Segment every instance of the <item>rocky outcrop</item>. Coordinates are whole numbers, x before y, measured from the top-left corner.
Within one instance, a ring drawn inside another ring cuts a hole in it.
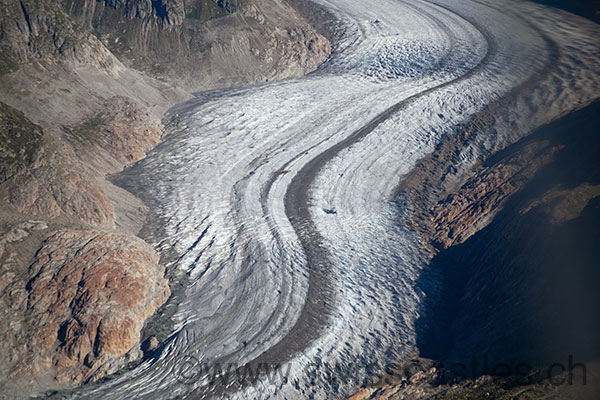
[[[0,104],[6,110],[12,110],[13,114],[7,114],[2,134],[8,138],[3,153],[8,203],[23,214],[53,218],[65,216],[93,226],[108,228],[114,227],[117,216],[111,202],[101,187],[99,173],[113,173],[121,170],[124,166],[143,158],[148,150],[157,144],[161,136],[160,123],[129,99],[117,96],[106,100],[103,111],[77,125],[64,127],[64,142],[45,134],[42,128],[33,124],[20,113],[6,105]]]
[[[598,287],[600,283],[597,266],[599,243],[598,229],[600,218],[600,167],[597,162],[600,142],[596,133],[599,120],[600,103],[596,102],[534,132],[529,136],[491,157],[483,166],[477,167],[466,183],[429,210],[422,211],[428,217],[417,219],[426,222],[421,232],[440,248],[416,284],[425,292],[424,309],[416,325],[420,367],[436,362],[436,369],[420,368],[414,376],[399,376],[359,392],[352,399],[377,399],[538,398],[564,398],[595,399],[600,391],[598,379],[600,348],[596,339],[600,331]],[[564,382],[569,377],[564,373],[548,380],[548,370],[555,363],[566,366],[581,362],[586,368],[575,369],[575,384],[557,385],[552,382]],[[518,365],[525,369],[525,375],[517,370]],[[584,372],[588,383],[582,384]]]
[[[109,228],[114,226],[115,214],[114,209],[102,189],[98,186],[97,179],[77,166],[68,168],[74,164],[72,162],[62,163],[63,159],[61,155],[56,154],[39,167],[31,170],[19,176],[8,182],[9,188],[8,203],[13,206],[19,212],[26,215],[51,218],[66,216],[94,226]]]
[[[596,103],[537,131],[531,136],[497,155],[495,165],[502,166],[522,158],[530,162],[519,164],[538,171],[531,176],[519,174],[509,175],[510,188],[520,188],[507,200],[503,200],[502,207],[494,212],[495,216],[486,227],[471,235],[465,234],[463,244],[453,246],[438,254],[432,261],[432,268],[444,276],[444,289],[439,308],[433,308],[430,317],[434,320],[439,317],[440,329],[425,329],[420,344],[433,356],[445,359],[488,353],[489,359],[505,362],[516,359],[531,364],[539,362],[553,362],[562,354],[578,354],[585,357],[600,356],[600,350],[590,338],[600,327],[596,313],[586,304],[597,304],[595,287],[598,283],[596,265],[598,245],[597,222],[599,214],[600,172],[597,159],[600,143],[596,134],[600,104]],[[490,171],[485,169],[470,180],[484,184]],[[538,148],[544,142],[546,151],[531,153],[531,148]],[[443,337],[437,332],[444,331]]]
[[[520,190],[545,166],[549,164],[561,146],[551,144],[547,141],[539,140],[524,145],[518,150],[494,163],[475,171],[475,176],[469,179],[457,192],[450,194],[447,198],[436,205],[432,212],[433,243],[436,247],[444,249],[456,244],[460,244],[487,225],[502,208],[508,199]]]
[[[19,1],[3,1],[0,10],[0,47],[7,56],[20,63],[36,60],[51,58],[67,60],[85,64],[92,63],[96,66],[106,68],[114,65],[113,59],[109,51],[90,33],[82,29],[58,6],[53,2],[45,0],[21,0]]]
[[[128,362],[143,357],[138,344],[144,323],[169,296],[168,283],[158,262],[159,257],[152,247],[133,235],[143,222],[143,205],[131,195],[112,187],[104,177],[143,157],[161,138],[160,120],[135,99],[114,94],[99,102],[107,93],[96,94],[88,88],[84,91],[65,94],[78,96],[87,93],[97,97],[90,103],[75,103],[70,110],[75,114],[95,109],[100,110],[71,125],[42,122],[45,127],[33,123],[22,113],[0,101],[1,117],[0,134],[5,140],[1,149],[3,181],[0,185],[0,288],[2,295],[0,315],[6,323],[0,326],[0,357],[4,360],[0,369],[0,386],[3,392],[22,387],[28,388],[19,397],[36,394],[48,388],[67,387],[96,379],[116,371]],[[57,116],[50,109],[33,115],[56,122]],[[29,73],[27,65],[5,79]],[[143,88],[146,82],[135,82]],[[116,79],[129,79],[127,74]]]
[[[600,348],[596,339],[600,333],[600,320],[598,312],[600,276],[597,269],[600,217],[600,166],[597,161],[600,143],[597,133],[600,111],[600,103],[596,102],[534,132],[529,136],[493,156],[483,165],[476,168],[467,182],[429,210],[424,210],[424,227],[420,232],[432,240],[439,250],[422,274],[416,286],[425,292],[425,306],[416,325],[419,357],[404,360],[395,368],[387,368],[375,384],[357,391],[350,399],[448,399],[514,398],[595,399],[599,394]],[[558,375],[549,378],[549,369],[554,364]],[[578,365],[569,377],[569,365]]]
[[[400,373],[395,383],[390,381],[375,388],[365,388],[348,398],[348,400],[468,400],[493,399],[557,399],[594,400],[597,396],[596,389],[586,385],[557,385],[556,382],[567,382],[569,378],[568,372],[561,373],[551,379],[545,376],[545,371],[536,371],[524,379],[519,379],[512,377],[500,377],[482,376],[477,378],[460,381],[448,381],[448,371],[435,366],[431,360],[417,359],[414,365],[407,364],[408,374]],[[588,364],[588,371],[596,376],[600,368],[600,363]],[[572,377],[574,382],[582,382],[582,375],[580,370],[575,370]],[[527,384],[530,378],[536,384]]]
[[[589,132],[593,127],[593,118],[584,117],[589,111],[577,111],[572,115],[539,129],[533,134],[492,156],[483,164],[473,168],[471,175],[464,184],[441,200],[428,211],[429,219],[424,230],[428,232],[432,244],[440,249],[446,249],[454,245],[461,244],[490,223],[512,197],[523,190],[541,171],[565,157],[574,157],[566,161],[561,161],[565,166],[563,171],[557,171],[563,174],[573,169],[572,165],[583,164],[571,154],[578,148],[582,156],[590,152],[585,143],[595,143]],[[573,204],[580,204],[585,193],[594,193],[594,188],[585,185],[576,189],[570,186],[566,189],[553,188],[542,198],[553,198],[555,202],[564,199],[570,199],[564,205]],[[566,132],[571,130],[570,125],[581,126],[581,131],[576,135],[568,136]],[[590,167],[587,172],[593,181],[596,168]],[[596,102],[585,110],[593,110],[599,108]],[[554,220],[567,217],[555,215]]]
[[[36,333],[28,344],[30,356],[22,359],[16,375],[31,371],[36,375],[54,371],[57,380],[79,383],[89,379],[95,380],[114,370],[115,366],[109,363],[127,354],[140,341],[140,332],[144,321],[161,305],[166,301],[170,294],[163,267],[158,264],[158,256],[151,246],[136,237],[100,231],[62,230],[51,235],[38,252],[30,269],[31,280],[27,285],[27,311],[29,323]]]
[[[102,111],[76,125],[63,127],[65,138],[73,147],[93,168],[111,173],[118,172],[125,166],[138,161],[146,156],[146,153],[159,143],[162,132],[162,126],[160,121],[127,97],[119,96],[114,96],[104,102]]]

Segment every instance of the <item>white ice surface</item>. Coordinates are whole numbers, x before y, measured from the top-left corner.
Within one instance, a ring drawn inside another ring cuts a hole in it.
[[[414,285],[424,262],[418,236],[402,227],[402,211],[393,200],[393,189],[419,158],[431,152],[444,134],[453,134],[456,125],[546,69],[551,52],[546,41],[528,20],[559,44],[561,61],[522,101],[506,112],[491,136],[484,128],[463,161],[468,166],[482,152],[504,147],[532,129],[598,96],[598,26],[558,11],[523,2],[475,2],[471,1],[317,0],[338,16],[344,33],[331,60],[315,73],[304,77],[203,95],[171,110],[168,136],[148,157],[125,174],[136,180],[164,223],[165,239],[157,248],[174,247],[181,258],[173,267],[189,273],[191,283],[176,315],[177,325],[172,339],[159,357],[110,381],[75,392],[73,397],[122,398],[171,398],[208,385],[203,376],[182,385],[176,378],[186,355],[204,362],[246,364],[278,342],[293,327],[305,303],[309,271],[301,245],[285,213],[284,196],[294,174],[314,157],[356,131],[394,104],[435,87],[386,120],[360,141],[343,150],[322,169],[310,188],[310,213],[330,252],[334,312],[324,333],[290,361],[289,383],[264,381],[228,396],[240,398],[296,398],[312,394],[317,398],[342,397],[360,382],[362,365],[392,362],[415,344],[414,324],[422,295]],[[321,381],[311,383],[306,369],[318,363],[320,373],[341,364],[350,373],[333,386]]]

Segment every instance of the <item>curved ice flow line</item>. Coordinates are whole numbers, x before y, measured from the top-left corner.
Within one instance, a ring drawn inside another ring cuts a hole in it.
[[[304,164],[288,184],[284,202],[287,217],[300,241],[310,269],[307,300],[296,323],[283,339],[258,358],[259,362],[267,362],[284,361],[303,349],[320,335],[327,324],[327,317],[333,310],[333,284],[326,270],[332,267],[324,241],[314,223],[309,209],[308,190],[323,167],[342,151],[361,140],[393,115],[403,110],[420,97],[467,79],[480,72],[496,53],[496,47],[491,37],[473,21],[468,21],[482,33],[486,40],[488,49],[485,55],[476,66],[463,75],[415,94],[393,105],[378,115],[362,127]],[[287,162],[283,169],[297,161],[300,155]],[[265,192],[269,192],[273,183],[272,181],[266,185]],[[273,360],[269,360],[273,351],[280,353]]]
[[[395,238],[393,222],[398,219],[397,204],[391,204],[398,178],[409,171],[423,152],[413,150],[426,146],[424,153],[430,153],[434,145],[425,135],[439,136],[440,130],[450,133],[454,130],[451,122],[445,129],[435,115],[442,110],[447,119],[458,113],[448,112],[448,106],[438,107],[435,101],[418,100],[424,104],[416,108],[422,115],[407,111],[393,117],[366,138],[345,150],[345,154],[338,156],[323,169],[312,186],[312,198],[323,207],[340,210],[336,216],[323,216],[317,220],[317,228],[327,239],[326,247],[334,249],[344,248],[345,243],[367,243],[355,251],[347,251],[334,262],[338,265],[349,265],[345,272],[358,271],[363,275],[381,275],[383,279],[373,279],[365,288],[364,292],[381,290],[387,286],[406,286],[405,293],[413,286],[408,274],[398,276],[375,268],[368,268],[369,264],[407,267],[406,258],[413,254],[419,254],[418,249],[403,251],[398,244],[403,242]],[[496,133],[503,135],[487,143],[482,141],[488,134],[484,125],[479,128],[485,131],[473,138],[478,140],[472,147],[472,157],[467,153],[466,164],[475,162],[479,150],[488,151],[511,142],[543,123],[580,104],[582,99],[596,97],[597,84],[589,90],[563,91],[559,86],[558,93],[551,93],[555,82],[549,79],[549,74],[559,65],[570,74],[575,72],[576,77],[571,77],[571,83],[578,80],[591,82],[600,71],[598,59],[588,58],[585,54],[599,48],[588,41],[576,57],[578,61],[566,62],[559,60],[558,44],[539,28],[523,18],[509,13],[509,18],[519,21],[529,28],[537,39],[545,48],[545,54],[536,73],[513,81],[510,92],[528,97],[537,107],[542,106],[541,113],[536,110],[512,108],[511,113],[517,113],[523,121],[514,126],[504,124]],[[363,296],[358,296],[346,304],[349,313],[354,311],[353,304],[363,304],[374,309],[392,309],[389,305],[376,304]],[[508,110],[508,96],[501,93],[497,96],[487,98],[485,104],[496,103]],[[394,337],[393,333],[386,331],[384,318],[373,331],[376,337]],[[557,113],[545,107],[549,102],[559,98],[564,108]],[[453,93],[438,93],[438,99],[451,100]],[[343,340],[346,327],[336,332],[335,340]],[[377,259],[368,254],[377,242]],[[319,210],[312,206],[311,215],[319,215]],[[587,59],[593,63],[591,67],[580,61]],[[569,43],[573,38],[567,36],[563,43]],[[473,128],[478,121],[467,121]],[[554,73],[553,80],[565,72]],[[474,109],[479,113],[485,113],[484,108]],[[534,116],[537,122],[528,122],[529,118]],[[414,128],[422,124],[426,129]],[[378,259],[392,260],[383,263]],[[381,216],[390,216],[387,221]],[[570,57],[575,54],[569,49]],[[455,117],[454,123],[461,121]],[[370,182],[369,187],[363,182]]]
[[[326,270],[331,267],[330,262],[325,262],[328,257],[328,249],[337,247],[331,245],[327,246],[312,220],[313,215],[319,215],[318,211],[312,210],[312,214],[309,210],[308,191],[316,176],[335,157],[343,150],[348,148],[362,139],[395,114],[404,109],[417,99],[456,83],[467,80],[484,68],[486,64],[496,53],[496,47],[490,35],[486,34],[484,29],[474,22],[470,21],[486,38],[488,45],[488,52],[478,65],[464,75],[414,95],[392,106],[380,114],[363,127],[318,155],[303,166],[288,185],[285,200],[285,206],[286,214],[302,244],[306,255],[308,264],[313,265],[309,279],[309,288],[314,292],[306,297],[313,301],[307,302],[296,324],[281,342],[266,352],[287,352],[289,357],[321,334],[319,329],[314,327],[308,328],[310,322],[318,327],[324,327],[326,323],[325,310],[332,312],[325,305],[330,305],[332,298],[331,287]],[[393,226],[386,226],[384,233],[393,231]],[[273,180],[266,185],[266,192],[270,190]],[[259,361],[268,361],[269,357],[259,357]],[[287,163],[284,167],[296,161],[295,157]],[[302,345],[297,342],[298,337],[303,339]],[[396,240],[392,243],[396,247],[400,241]],[[349,158],[357,161],[361,157]],[[345,199],[350,199],[354,196],[348,195]]]
[[[230,97],[217,98],[201,106],[193,102],[179,107],[181,141],[171,135],[142,165],[148,170],[155,168],[159,174],[175,180],[189,172],[182,168],[177,169],[178,162],[186,168],[212,163],[218,164],[219,149],[231,146],[236,150],[248,146],[261,146],[244,157],[238,157],[235,151],[221,157],[234,162],[195,177],[200,181],[205,179],[213,186],[213,195],[202,197],[204,193],[159,182],[155,198],[165,198],[163,205],[175,204],[179,195],[182,207],[190,206],[188,210],[165,210],[172,237],[179,241],[178,248],[185,254],[179,265],[210,265],[206,269],[190,268],[190,274],[194,280],[187,303],[182,305],[181,322],[178,332],[159,358],[147,363],[106,385],[82,394],[88,397],[100,396],[116,398],[124,394],[140,396],[173,395],[182,394],[192,387],[177,387],[174,377],[179,361],[178,356],[211,353],[204,343],[219,343],[219,335],[225,336],[217,353],[225,360],[224,353],[238,362],[250,361],[282,338],[276,331],[289,332],[301,311],[307,287],[305,263],[301,249],[295,241],[290,226],[286,222],[285,210],[281,201],[293,175],[311,158],[348,136],[391,105],[420,91],[420,87],[411,86],[415,79],[409,66],[393,64],[393,59],[372,50],[391,49],[392,53],[401,56],[394,47],[401,39],[389,36],[388,21],[383,18],[381,23],[351,23],[346,20],[346,29],[351,32],[342,43],[341,49],[333,60],[311,77],[226,92]],[[415,266],[407,265],[404,273],[395,268],[394,275],[377,276],[381,271],[370,270],[362,265],[370,259],[363,254],[373,252],[370,257],[383,257],[382,265],[394,266],[400,260],[405,264],[418,264],[418,255],[410,236],[389,226],[388,210],[381,206],[380,188],[366,195],[365,199],[372,200],[376,207],[367,207],[360,197],[351,202],[352,195],[343,194],[344,186],[336,185],[343,199],[335,217],[325,216],[319,208],[311,206],[309,216],[315,220],[317,227],[329,244],[328,249],[347,249],[346,243],[353,238],[352,229],[358,227],[364,230],[366,244],[355,251],[337,252],[333,256],[334,273],[345,275],[336,297],[336,315],[333,324],[313,346],[306,349],[303,357],[296,357],[293,375],[299,382],[300,389],[279,386],[263,387],[259,384],[259,398],[277,390],[281,393],[316,390],[301,380],[302,365],[316,360],[339,359],[345,362],[361,352],[367,353],[364,358],[383,359],[399,343],[410,344],[411,320],[415,314],[414,305],[418,299],[409,284],[415,273]],[[429,9],[429,13],[438,13],[442,22],[447,21],[458,41],[455,54],[434,77],[417,79],[417,84],[433,86],[440,81],[451,79],[471,68],[479,60],[481,47],[480,35],[450,13],[421,4],[413,6]],[[436,115],[436,110],[449,111],[434,103],[433,107],[416,99],[409,109],[403,111],[402,117],[419,115],[425,108],[427,117],[438,125],[432,132],[420,132],[403,121],[390,120],[380,124],[374,132],[348,150],[353,152],[363,144],[392,135],[379,135],[380,130],[401,127],[422,134],[411,137],[412,143],[401,137],[391,138],[385,145],[395,144],[408,158],[423,154],[435,141],[443,127]],[[245,274],[246,282],[238,278],[236,288],[240,293],[229,306],[229,313],[204,317],[204,321],[216,320],[222,328],[215,324],[210,327],[213,333],[199,330],[199,309],[211,309],[209,300],[219,297],[223,293],[200,291],[207,297],[199,298],[193,294],[198,286],[209,287],[210,282],[224,283],[223,275],[237,275],[236,268]],[[345,114],[334,106],[333,111],[313,109],[303,100],[303,93],[323,84],[328,81],[331,87],[349,98],[345,103],[335,98],[336,93],[325,95],[318,93],[317,105],[333,99],[351,110]],[[491,65],[481,75],[495,79],[487,90],[464,89],[474,102],[493,99],[489,92],[506,90],[514,83],[510,80],[503,86],[497,83],[502,80],[497,73],[520,66],[512,64],[502,66],[502,60],[496,60],[500,65]],[[337,157],[318,177],[310,196],[328,203],[328,192],[322,190],[327,171],[340,171],[340,160],[357,159],[361,157]],[[395,80],[385,74],[368,76],[369,68],[362,68],[366,56],[382,64],[382,68],[398,73]],[[348,224],[348,215],[361,215],[356,203],[377,220],[375,225]],[[282,292],[273,308],[261,307],[260,286],[271,284],[263,292]],[[439,49],[437,58],[424,57],[425,64],[432,64],[448,55],[437,42],[446,42],[446,50],[452,41],[438,35],[437,41],[429,43],[433,49]],[[281,169],[287,162],[292,171],[273,181],[272,196],[264,196],[265,187],[261,182],[270,181],[274,172]],[[307,126],[325,133],[326,140],[310,137],[294,138],[295,133]],[[289,93],[292,105],[278,112],[270,98]],[[373,235],[382,232],[392,232],[380,250],[369,244]],[[435,37],[435,30],[424,34],[421,28],[432,29],[435,24],[421,19],[418,27],[409,27],[419,32],[414,36]],[[328,2],[329,6],[336,4],[361,19],[359,10],[353,2],[341,1]],[[371,7],[376,17],[391,6],[389,1],[378,1]],[[255,310],[263,310],[261,315],[249,316],[258,322],[269,321],[266,325],[253,325],[245,315]],[[378,108],[354,115],[360,108],[351,106],[354,101]],[[259,276],[251,271],[251,266],[270,268],[269,275]],[[264,118],[244,119],[249,109],[255,113],[271,113]],[[302,110],[303,105],[309,110],[301,114],[305,121],[294,120],[293,110]],[[308,154],[289,164],[289,159],[283,149],[289,153]],[[236,116],[227,114],[238,111],[243,99],[255,102],[251,107],[241,108]],[[235,187],[219,208],[219,193],[228,193],[227,187]],[[207,175],[219,172],[226,183],[221,185]],[[265,212],[265,216],[253,222],[250,217],[256,215],[256,209]],[[369,287],[386,292],[379,296],[365,292]],[[249,332],[232,344],[231,329],[237,335]],[[209,156],[195,160],[193,152],[207,152]],[[292,133],[275,135],[272,140],[266,136],[282,130],[288,130]],[[254,397],[253,388],[248,388],[240,396]],[[354,179],[348,187],[357,189],[358,174],[354,174]],[[153,173],[140,173],[140,178],[150,181]],[[219,245],[226,246],[219,261],[219,252],[213,250]],[[399,312],[400,316],[385,320],[386,313]],[[357,88],[343,88],[344,84],[358,81]],[[501,57],[506,57],[511,48],[500,48]],[[515,59],[522,62],[529,59],[524,55],[516,55]],[[449,101],[454,118],[461,110],[452,110],[455,102]],[[207,203],[216,207],[214,212],[201,206]],[[347,260],[357,254],[358,266]],[[386,277],[399,284],[400,289],[385,281]],[[521,68],[535,71],[535,61],[528,60],[533,66]],[[282,262],[289,263],[290,268],[276,268]],[[469,51],[478,55],[474,60],[467,58]],[[398,251],[398,243],[402,243],[408,251]],[[337,335],[338,343],[331,343],[331,335]],[[188,192],[201,198],[197,201],[189,197]],[[353,165],[345,171],[361,171]],[[350,312],[357,316],[357,321],[351,321]],[[357,330],[357,337],[348,334],[353,329]],[[230,328],[240,322],[246,323],[235,329]],[[196,131],[186,137],[185,129]],[[320,123],[327,123],[326,128],[318,129]],[[254,128],[264,135],[253,135]],[[186,184],[185,179],[179,179],[178,185]],[[384,300],[387,293],[393,298],[389,301]],[[374,311],[359,309],[366,307],[372,306]],[[486,14],[480,9],[476,18]],[[245,347],[239,343],[248,337]],[[404,163],[399,170],[406,169],[408,163]],[[247,260],[236,263],[240,256]],[[251,139],[245,141],[240,132]],[[210,157],[211,147],[217,151]],[[381,150],[381,143],[372,148]],[[400,46],[408,52],[414,49]],[[510,39],[499,42],[511,44]],[[472,105],[468,112],[478,109]],[[203,141],[200,132],[208,137]],[[236,136],[228,142],[228,135]],[[261,130],[259,125],[270,125]],[[461,10],[468,15],[471,10]],[[341,77],[329,76],[341,73]],[[446,95],[452,100],[452,92]],[[385,174],[390,175],[388,165]],[[219,236],[213,233],[219,228]],[[232,232],[225,231],[228,225]],[[460,66],[465,60],[469,64]],[[405,337],[399,338],[398,331]],[[369,154],[368,148],[362,154]],[[232,240],[222,240],[223,236]],[[339,110],[341,117],[335,115]]]

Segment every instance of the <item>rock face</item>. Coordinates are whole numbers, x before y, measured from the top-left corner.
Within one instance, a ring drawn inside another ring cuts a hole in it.
[[[429,360],[415,359],[415,363],[406,365],[408,374],[401,372],[394,378],[376,387],[363,389],[352,396],[347,400],[467,400],[494,399],[519,399],[523,400],[546,399],[566,399],[593,400],[598,397],[598,392],[589,386],[575,385],[558,385],[554,383],[569,379],[567,372],[560,373],[552,380],[540,371],[535,371],[542,375],[535,385],[525,385],[515,377],[496,377],[486,376],[455,382],[448,382],[448,371],[440,368]],[[600,369],[600,363],[588,364],[588,371],[597,374]],[[581,382],[582,377],[581,371],[575,370],[573,376],[574,382]],[[430,368],[423,368],[429,365],[435,365]]]
[[[419,358],[404,361],[410,366],[399,365],[397,371],[388,372],[372,386],[358,391],[350,400],[377,399],[449,399],[516,398],[597,399],[600,392],[598,377],[600,369],[600,315],[598,311],[600,278],[598,263],[600,256],[600,166],[597,155],[600,151],[597,127],[600,122],[600,102],[595,103],[537,130],[527,137],[491,157],[484,165],[476,168],[468,181],[426,213],[424,233],[439,250],[416,284],[425,294],[425,306],[416,324]],[[555,363],[569,367],[569,362],[585,364],[587,383],[583,385],[583,368],[574,368],[573,384],[556,385],[552,382],[567,382],[568,370],[548,380],[548,368]],[[527,371],[524,377],[516,369],[519,364]],[[490,377],[495,367],[499,376]]]
[[[496,165],[505,165],[522,157],[530,160],[526,169],[539,167],[534,175],[512,174],[504,185],[519,189],[510,199],[502,201],[502,208],[485,228],[469,236],[465,230],[461,245],[451,247],[437,255],[432,262],[432,267],[442,275],[444,289],[438,308],[432,308],[432,321],[439,317],[440,325],[423,331],[421,344],[430,357],[455,360],[460,357],[470,360],[472,355],[487,354],[490,362],[510,362],[517,360],[533,365],[549,365],[560,360],[561,355],[573,354],[592,359],[600,358],[600,349],[596,339],[600,331],[600,323],[596,305],[600,303],[596,288],[600,283],[597,267],[599,240],[597,227],[600,216],[600,167],[596,161],[600,145],[597,134],[599,102],[536,131],[531,137],[511,146],[508,151],[498,154],[499,160]],[[484,170],[471,181],[486,183],[489,170]],[[546,144],[544,153],[530,153],[536,145]],[[451,232],[448,228],[436,232]]]
[[[62,0],[63,7],[81,26],[98,33],[104,44],[125,63],[170,81],[174,81],[190,90],[196,90],[245,84],[302,74],[312,70],[326,58],[331,50],[330,42],[299,17],[289,3],[273,0],[258,1],[246,0],[168,0],[127,2],[123,1]]]
[[[114,226],[115,214],[113,206],[97,183],[97,178],[76,166],[69,168],[74,163],[70,162],[63,162],[64,156],[60,154],[54,154],[39,166],[8,182],[9,188],[8,203],[12,205],[21,213],[34,216],[43,216],[54,218],[63,216],[70,217],[95,226],[109,228]]]
[[[157,144],[161,136],[160,123],[132,101],[116,95],[105,102],[103,111],[77,125],[64,127],[65,142],[44,134],[44,130],[33,124],[22,115],[20,120],[4,118],[13,123],[2,131],[12,138],[7,144],[4,158],[9,161],[4,163],[12,172],[18,169],[19,173],[5,172],[8,202],[23,214],[55,218],[65,216],[97,227],[114,228],[116,216],[114,207],[101,187],[99,173],[113,173],[121,170],[124,166],[145,157],[146,152]],[[18,146],[22,154],[15,153],[9,146]],[[7,110],[13,108],[0,103]],[[21,141],[28,144],[20,146]]]
[[[86,64],[93,63],[98,66],[109,67],[114,63],[110,52],[90,33],[82,29],[59,7],[53,2],[41,0],[28,0],[12,1],[4,0],[0,9],[0,47],[5,54],[20,63],[52,57]]]
[[[140,107],[131,100],[122,96],[114,96],[105,101],[102,111],[76,125],[64,127],[65,137],[75,150],[82,153],[92,167],[112,173],[120,171],[123,165],[129,165],[145,157],[147,151],[151,150],[160,140],[162,129],[160,121],[152,116],[148,111]]]
[[[90,378],[96,380],[111,371],[109,362],[125,355],[139,342],[143,321],[168,299],[170,292],[164,274],[164,268],[158,265],[158,256],[150,246],[136,237],[98,231],[62,230],[51,235],[38,252],[30,269],[32,280],[27,284],[29,317],[32,325],[37,332],[30,345],[33,360],[26,360],[23,368],[31,368],[38,374],[50,365],[55,368],[58,381],[80,382]]]
[[[520,190],[538,172],[551,161],[561,145],[552,145],[546,141],[535,141],[522,146],[517,152],[501,158],[498,162],[481,169],[456,192],[451,194],[434,208],[432,217],[433,243],[438,248],[445,249],[456,244],[460,244],[487,225],[500,210],[509,198]]]

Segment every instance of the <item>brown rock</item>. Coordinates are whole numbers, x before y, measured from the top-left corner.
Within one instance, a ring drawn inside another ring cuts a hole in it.
[[[155,336],[151,336],[147,339],[146,339],[142,345],[142,350],[146,353],[154,351],[159,345],[160,344],[158,340]]]
[[[482,169],[464,184],[459,191],[450,195],[433,209],[431,222],[434,230],[432,243],[437,247],[444,249],[456,244],[462,243],[475,233],[481,229],[500,211],[507,200],[518,191],[539,171],[553,160],[555,154],[562,147],[550,145],[547,141],[540,140],[530,142],[517,151],[493,165]]]
[[[103,103],[102,111],[83,121],[77,125],[64,127],[67,140],[73,145],[84,162],[91,164],[96,170],[111,173],[115,173],[121,170],[124,166],[135,162],[145,157],[147,151],[154,147],[159,142],[162,132],[162,126],[159,120],[152,117],[149,112],[131,99],[123,96],[114,96]]]
[[[56,380],[77,383],[89,378],[95,379],[103,375],[102,368],[106,363],[123,356],[139,342],[143,322],[171,295],[162,269],[158,264],[158,256],[150,246],[139,238],[110,232],[65,230],[56,232],[46,240],[30,270],[34,277],[28,286],[29,296],[28,307],[31,311],[31,323],[37,332],[30,347],[31,353],[36,355],[34,362],[39,364],[47,357],[51,357],[57,370]]]
[[[584,184],[566,189],[558,187],[554,187],[545,193],[540,197],[532,201],[520,211],[521,216],[535,209],[540,209],[547,215],[550,222],[554,225],[560,225],[575,218],[579,217],[584,209],[588,204],[590,200],[600,195],[600,185],[593,185],[585,182]]]
[[[27,176],[22,177],[25,182],[16,185],[9,190],[9,203],[22,213],[31,215],[51,217],[57,217],[63,215],[72,216],[86,223],[101,227],[111,227],[114,221],[114,209],[93,177],[76,167],[70,170],[58,169],[56,165],[66,164],[61,161],[53,160],[57,163],[50,162],[39,168],[30,171]]]

